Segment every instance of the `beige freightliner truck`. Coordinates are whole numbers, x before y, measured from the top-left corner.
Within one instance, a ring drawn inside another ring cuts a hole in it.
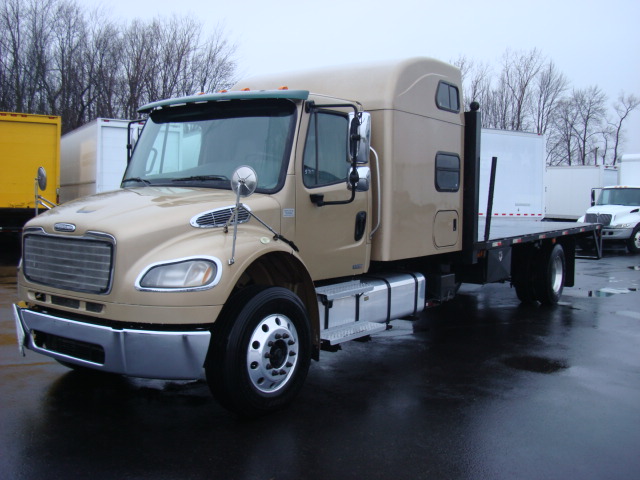
[[[205,377],[213,394],[224,406],[244,414],[261,414],[280,408],[294,398],[305,380],[311,359],[319,360],[321,350],[336,350],[342,342],[365,337],[386,329],[391,320],[418,315],[428,304],[452,299],[460,283],[512,282],[521,301],[556,304],[564,286],[573,286],[576,238],[598,236],[600,225],[527,222],[482,224],[478,220],[478,198],[480,119],[477,103],[466,114],[461,107],[461,76],[458,68],[424,57],[394,63],[249,79],[227,92],[160,101],[140,108],[148,117],[118,191],[86,197],[58,206],[27,223],[23,235],[23,256],[19,270],[19,302],[14,309],[20,347],[46,355],[70,367],[159,379],[195,379]]]

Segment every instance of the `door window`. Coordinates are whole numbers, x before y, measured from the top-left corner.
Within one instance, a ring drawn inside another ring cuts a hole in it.
[[[346,181],[349,169],[348,156],[348,117],[339,114],[322,112],[315,112],[311,117],[304,154],[303,178],[305,186],[312,188],[339,183]]]

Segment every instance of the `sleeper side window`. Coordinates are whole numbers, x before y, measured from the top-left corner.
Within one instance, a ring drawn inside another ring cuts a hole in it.
[[[459,91],[456,86],[441,80],[438,85],[436,96],[436,104],[439,109],[457,113],[460,111]]]
[[[443,153],[441,152],[436,155],[435,170],[435,186],[437,191],[444,192],[457,192],[460,187],[460,158],[457,154]]]

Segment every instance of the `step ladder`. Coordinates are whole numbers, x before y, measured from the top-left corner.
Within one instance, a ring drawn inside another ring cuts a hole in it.
[[[328,345],[333,346],[352,340],[368,336],[386,330],[386,324],[382,323],[370,322],[362,320],[358,320],[344,324],[322,329],[320,333],[321,340]],[[326,316],[329,316],[329,311],[333,306],[333,301],[353,297],[356,303],[359,297],[374,289],[373,285],[363,281],[356,280],[317,288],[316,291],[319,301],[324,308],[321,308],[321,319],[323,310]]]

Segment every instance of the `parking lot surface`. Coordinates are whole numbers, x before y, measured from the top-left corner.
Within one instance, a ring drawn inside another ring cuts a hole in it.
[[[48,358],[27,351],[26,357],[19,356],[10,306],[16,296],[14,266],[0,268],[0,479],[88,478],[97,479],[539,479],[638,479],[640,464],[640,257],[613,250],[600,260],[578,260],[576,287],[566,289],[561,303],[553,308],[520,305],[508,284],[463,287],[456,299],[426,311],[418,320],[393,322],[393,328],[365,343],[352,342],[336,353],[322,352],[320,362],[313,362],[305,387],[293,405],[275,415],[255,420],[242,420],[217,405],[204,382],[167,382],[74,372]]]

